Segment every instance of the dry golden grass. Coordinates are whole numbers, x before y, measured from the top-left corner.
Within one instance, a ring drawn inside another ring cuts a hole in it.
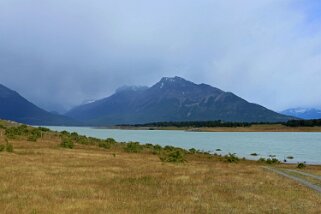
[[[126,153],[116,149],[108,150],[90,146],[76,145],[76,149],[64,149],[59,147],[55,137],[51,136],[45,140],[37,142],[19,141],[10,141],[14,146],[14,153],[0,152],[0,213],[7,213],[321,213],[321,197],[316,193],[294,182],[264,170],[260,165],[254,162],[246,161],[235,164],[231,164],[208,158],[189,155],[187,163],[181,164],[162,163],[156,155],[143,153],[135,154]]]

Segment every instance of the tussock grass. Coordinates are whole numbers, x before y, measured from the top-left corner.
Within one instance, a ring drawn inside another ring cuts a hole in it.
[[[25,140],[10,140],[14,148],[14,153],[0,152],[0,212],[5,213],[321,213],[321,197],[312,191],[294,182],[264,170],[259,163],[252,161],[240,161],[236,164],[223,161],[218,157],[209,156],[208,154],[188,153],[184,157],[187,161],[181,164],[162,162],[154,152],[140,150],[139,153],[126,152],[122,146],[115,145],[108,149],[101,148],[93,144],[75,144],[74,149],[64,149],[58,146],[61,141],[58,133],[48,133],[34,144]],[[4,139],[0,137],[0,144],[4,143]],[[320,166],[312,169],[320,169]],[[297,166],[286,166],[295,168]]]

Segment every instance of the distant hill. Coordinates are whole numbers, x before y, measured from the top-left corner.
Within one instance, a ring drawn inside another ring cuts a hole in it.
[[[243,99],[229,92],[225,92],[217,88],[204,84],[196,84],[179,77],[167,78],[165,77],[151,87],[126,87],[116,91],[112,96],[87,104],[79,106],[66,113],[66,115],[75,119],[82,121],[86,124],[91,125],[131,124],[168,121],[201,121],[218,120],[236,122],[282,122],[295,118],[277,113],[257,104],[250,103]]]
[[[321,109],[309,108],[290,108],[292,109],[288,109],[281,112],[282,114],[296,117],[304,119],[321,119]]]
[[[0,84],[0,119],[10,120],[31,125],[75,125],[76,123],[74,120],[65,116],[53,114],[46,111],[38,107],[27,100],[20,95],[16,92]]]

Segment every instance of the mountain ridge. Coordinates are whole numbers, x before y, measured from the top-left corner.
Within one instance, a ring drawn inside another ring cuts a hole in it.
[[[321,119],[321,109],[313,108],[305,108],[300,107],[296,108],[292,108],[284,110],[280,112],[282,114],[296,117],[309,120],[310,119]]]
[[[225,92],[217,88],[203,83],[197,84],[177,76],[175,77],[164,77],[158,82],[153,85],[142,90],[118,90],[112,95],[89,104],[78,106],[66,113],[65,115],[91,125],[103,125],[128,124],[169,121],[198,121],[219,120],[233,122],[282,122],[295,118],[277,113],[257,104],[250,103],[234,94],[230,92]]]
[[[0,118],[6,120],[10,120],[31,125],[70,125],[79,124],[73,120],[62,115],[57,115],[46,111],[37,106],[26,99],[17,92],[8,88],[0,83]]]

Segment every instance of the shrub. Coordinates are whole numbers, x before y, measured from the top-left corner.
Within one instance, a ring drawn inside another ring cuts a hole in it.
[[[86,138],[88,139],[88,144],[94,145],[95,144],[98,142],[102,141],[96,138],[90,137]]]
[[[297,168],[302,169],[306,167],[306,164],[304,162],[300,162],[299,164],[298,162]]]
[[[127,143],[125,148],[123,149],[127,152],[132,153],[137,153],[142,151],[143,149],[143,147],[137,142],[130,142],[128,143]]]
[[[160,153],[162,149],[163,148],[159,145],[153,145],[152,149],[153,149],[152,153],[155,154],[160,154]]]
[[[190,148],[192,149],[189,149],[189,152],[192,154],[194,154],[198,151],[194,148]]]
[[[71,134],[69,132],[64,130],[65,131],[62,131],[60,132],[61,136],[69,136]]]
[[[25,125],[20,125],[22,126],[15,127],[11,127],[6,129],[5,131],[5,135],[10,139],[15,139],[19,136],[27,136],[29,131],[28,132],[28,127]]]
[[[0,144],[0,152],[4,151],[5,149],[5,145]]]
[[[158,145],[154,145],[153,148],[155,151],[159,151],[163,149],[162,148],[161,146],[157,144]]]
[[[14,148],[13,150],[13,145],[9,143],[7,143],[6,146],[6,151],[11,153],[12,151],[13,153]]]
[[[154,145],[149,143],[148,143],[144,145],[145,148],[152,149],[154,148]]]
[[[77,134],[79,133],[73,132],[70,134],[71,137],[76,138],[80,135]]]
[[[164,147],[164,150],[170,151],[175,150],[175,147],[167,145]]]
[[[107,141],[102,141],[98,143],[98,146],[102,148],[109,149],[110,149],[111,146],[110,143],[106,142]]]
[[[258,162],[266,162],[266,159],[262,157],[260,158],[259,158]]]
[[[21,125],[21,126],[7,128],[5,132],[5,135],[10,139],[16,139],[20,137],[24,137],[23,138],[28,140],[29,141],[36,141],[39,137],[40,139],[42,132],[41,130],[42,129],[29,127],[25,125]]]
[[[38,131],[39,130],[43,132],[49,132],[50,130],[50,129],[43,127],[38,127]]]
[[[108,138],[104,141],[110,144],[111,145],[116,144],[116,140],[112,138]]]
[[[26,139],[29,141],[36,142],[38,138],[37,136],[33,135],[30,136]]]
[[[267,160],[266,158],[266,163],[269,164],[277,164],[281,162],[277,159],[275,158],[268,158]]]
[[[29,131],[27,140],[30,141],[36,142],[38,138],[42,137],[40,136],[42,135],[40,130],[38,129],[33,129]]]
[[[67,139],[62,139],[62,142],[60,144],[61,147],[65,148],[69,148],[70,149],[74,148],[74,142],[73,144],[72,140],[65,138]]]
[[[77,143],[86,145],[89,144],[89,141],[86,136],[79,136],[77,140]]]
[[[231,163],[236,163],[240,160],[239,159],[235,154],[228,153],[230,154],[224,156],[225,161]]]
[[[173,151],[166,151],[161,154],[160,155],[159,157],[161,161],[165,162],[180,163],[187,161],[185,159],[185,155],[183,151],[179,150],[175,150]]]

